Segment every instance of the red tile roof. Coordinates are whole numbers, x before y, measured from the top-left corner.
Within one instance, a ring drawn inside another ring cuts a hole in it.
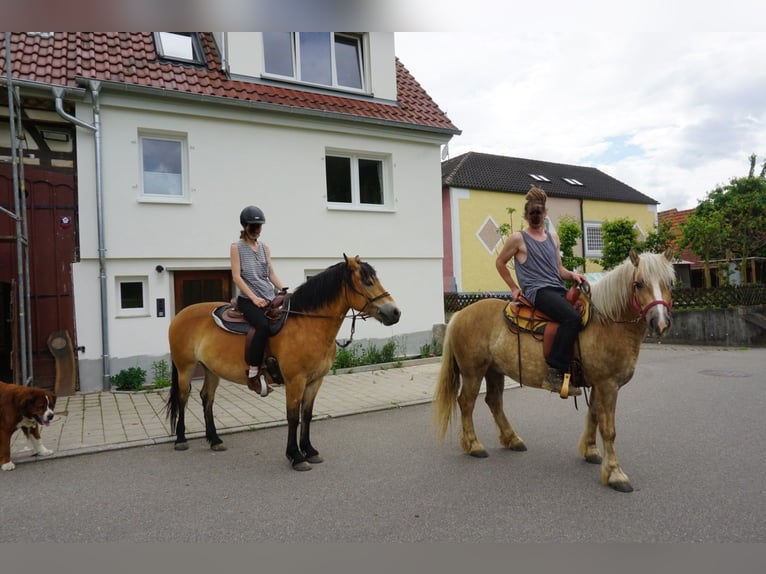
[[[206,65],[193,65],[163,60],[158,57],[152,32],[58,32],[50,37],[20,33],[11,33],[13,79],[67,87],[80,87],[75,80],[79,77],[228,99],[278,105],[301,110],[334,113],[380,121],[397,123],[454,134],[461,133],[397,58],[396,63],[397,101],[394,105],[363,97],[348,97],[295,88],[231,79],[222,71],[221,58],[212,33],[200,33],[206,60]],[[5,53],[6,32],[0,45],[0,68],[3,72],[2,79],[6,78]]]
[[[679,225],[684,222],[689,215],[696,210],[690,209],[679,211],[676,208],[665,211],[658,212],[658,222],[662,223],[666,221],[670,222],[670,231],[677,239],[673,242],[679,259],[692,263],[694,268],[701,263],[699,258],[689,249],[684,249],[678,252],[678,245],[682,236],[682,232]]]

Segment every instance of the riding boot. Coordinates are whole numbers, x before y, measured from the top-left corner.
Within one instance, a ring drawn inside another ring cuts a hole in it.
[[[562,388],[564,375],[563,372],[553,367],[549,367],[545,379],[542,384],[542,388],[551,392],[560,393]],[[578,396],[582,394],[582,391],[579,387],[569,386],[568,396]]]

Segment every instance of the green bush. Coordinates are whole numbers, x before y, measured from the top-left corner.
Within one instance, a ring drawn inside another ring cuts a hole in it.
[[[141,389],[146,380],[146,372],[141,368],[136,366],[121,370],[119,373],[110,377],[110,380],[117,390],[121,390],[132,391]]]
[[[428,357],[432,357],[441,356],[443,352],[443,347],[442,343],[438,341],[434,338],[430,343],[426,343],[420,347],[420,357],[424,358]]]
[[[152,363],[153,379],[152,383],[156,389],[169,387],[171,384],[171,377],[168,363],[163,359]]]

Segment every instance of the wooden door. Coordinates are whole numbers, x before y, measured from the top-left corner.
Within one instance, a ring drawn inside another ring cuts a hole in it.
[[[77,201],[73,174],[65,171],[58,172],[25,166],[24,196],[26,200],[28,239],[28,255],[30,279],[29,306],[31,321],[34,386],[53,389],[55,382],[55,360],[48,347],[48,338],[53,332],[68,331],[72,340],[76,341],[73,294],[72,264],[78,260]],[[5,213],[0,215],[0,282],[7,285],[18,278],[18,266],[15,221]],[[0,204],[10,211],[14,211],[12,170],[8,164],[0,164]],[[18,313],[9,318],[11,339],[16,339],[19,332]],[[15,293],[21,293],[20,286],[17,280]],[[18,309],[18,302],[10,307]],[[0,349],[4,355],[7,349]],[[21,373],[14,373],[16,379]],[[3,309],[8,305],[0,304]],[[10,297],[19,297],[14,293]],[[15,348],[12,353],[19,353]]]

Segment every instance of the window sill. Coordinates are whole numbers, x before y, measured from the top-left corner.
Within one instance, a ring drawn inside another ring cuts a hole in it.
[[[350,204],[327,204],[327,211],[346,211],[361,212],[384,213],[395,213],[396,209],[386,206],[374,206]]]
[[[191,204],[192,202],[190,198],[186,197],[162,196],[150,196],[140,196],[136,199],[138,203],[151,203],[174,204]]]

